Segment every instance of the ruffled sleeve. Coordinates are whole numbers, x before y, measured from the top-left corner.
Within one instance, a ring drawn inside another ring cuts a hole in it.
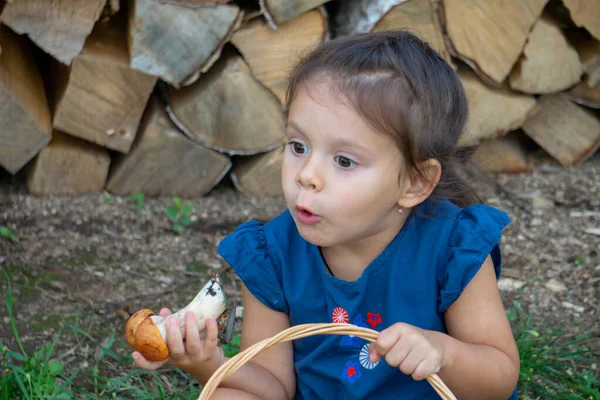
[[[477,273],[489,254],[493,262],[497,280],[500,275],[502,258],[499,243],[503,229],[511,222],[507,214],[492,207],[481,205],[473,205],[459,211],[449,235],[447,251],[441,262],[438,272],[438,277],[440,284],[440,289],[438,303],[438,312],[443,313],[457,300],[469,283]]]
[[[281,268],[276,257],[271,256],[264,230],[264,224],[256,221],[250,221],[242,224],[232,233],[223,239],[218,246],[218,252],[227,263],[231,265],[250,292],[260,301],[268,307],[276,311],[285,312],[289,310],[283,294],[281,282]]]

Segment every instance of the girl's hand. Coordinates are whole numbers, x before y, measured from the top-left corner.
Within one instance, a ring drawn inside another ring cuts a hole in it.
[[[411,375],[416,380],[422,380],[434,373],[438,373],[444,365],[444,350],[442,346],[434,342],[432,335],[429,335],[427,331],[404,323],[397,323],[379,333],[377,341],[371,344],[369,348],[370,358],[371,362],[378,362],[383,356],[389,365],[399,367],[400,371],[407,375]]]
[[[168,363],[188,372],[192,369],[196,369],[202,364],[212,360],[223,358],[222,350],[217,346],[218,342],[218,332],[217,323],[214,318],[208,318],[205,320],[206,324],[206,334],[204,339],[200,339],[200,333],[198,327],[198,321],[196,317],[191,311],[185,314],[185,342],[182,338],[178,321],[174,318],[167,321],[166,329],[167,333],[167,345],[169,349],[169,359],[162,361],[150,361],[145,359],[142,354],[136,351],[132,354],[135,364],[140,368],[151,370],[155,370],[168,362]],[[165,316],[172,315],[168,309],[163,308],[158,315]]]

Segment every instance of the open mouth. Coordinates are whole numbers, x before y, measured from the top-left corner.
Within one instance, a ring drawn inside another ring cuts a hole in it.
[[[299,206],[296,207],[297,217],[298,221],[302,223],[302,224],[311,225],[317,223],[321,218],[321,217],[315,214],[314,214],[309,210],[303,207]]]

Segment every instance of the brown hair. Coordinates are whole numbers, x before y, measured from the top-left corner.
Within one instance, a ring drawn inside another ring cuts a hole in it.
[[[438,159],[442,167],[441,178],[431,197],[435,199],[447,199],[461,206],[481,202],[475,193],[458,174],[457,143],[463,131],[468,115],[468,105],[462,84],[450,66],[426,43],[407,31],[382,31],[342,37],[321,44],[300,61],[291,72],[287,92],[287,104],[288,108],[299,86],[313,79],[326,78],[332,89],[343,96],[357,113],[378,132],[392,136],[403,156],[411,174],[422,174],[418,164],[430,158]]]

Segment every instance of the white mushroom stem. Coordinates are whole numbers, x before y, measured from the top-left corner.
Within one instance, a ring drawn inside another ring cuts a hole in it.
[[[163,339],[166,343],[166,323],[168,319],[174,318],[178,318],[182,338],[185,338],[185,314],[189,311],[193,312],[196,316],[198,320],[198,327],[201,332],[205,330],[205,318],[210,317],[216,318],[222,314],[226,308],[226,297],[220,280],[218,274],[215,274],[211,280],[205,285],[188,305],[171,315],[165,316],[154,315],[150,317],[157,327]]]

